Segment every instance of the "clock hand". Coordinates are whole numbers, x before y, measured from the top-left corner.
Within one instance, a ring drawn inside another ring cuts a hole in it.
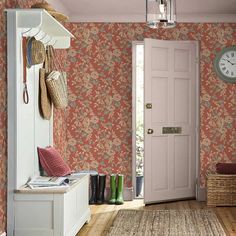
[[[224,58],[221,59],[224,60],[228,62],[232,65],[235,65],[236,63],[232,63],[232,62]]]

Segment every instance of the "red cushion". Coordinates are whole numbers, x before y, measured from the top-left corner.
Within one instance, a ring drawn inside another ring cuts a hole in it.
[[[216,170],[218,174],[236,174],[236,163],[217,163],[216,166]]]
[[[39,148],[38,146],[38,154],[40,162],[43,168],[49,176],[64,176],[72,173],[69,167],[65,162],[57,150],[56,151],[53,147]]]

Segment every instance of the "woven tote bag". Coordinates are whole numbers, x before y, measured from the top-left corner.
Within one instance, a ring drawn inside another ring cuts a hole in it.
[[[59,108],[64,108],[68,105],[67,86],[65,73],[62,74],[61,72],[57,71],[52,71],[47,77],[46,82],[47,88],[48,90],[54,106],[58,109]]]
[[[40,112],[42,117],[47,120],[50,120],[52,113],[52,105],[51,100],[46,84],[46,70],[43,68],[42,67],[39,71],[39,89],[40,107]]]
[[[48,75],[46,80],[46,84],[53,104],[55,108],[65,108],[68,104],[68,97],[67,86],[66,73],[62,71],[60,63],[55,54],[53,46],[49,45],[47,46],[48,58],[48,66],[51,71]]]

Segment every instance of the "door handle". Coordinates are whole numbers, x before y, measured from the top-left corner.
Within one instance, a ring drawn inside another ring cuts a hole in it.
[[[153,129],[148,129],[147,132],[147,134],[153,134],[154,130],[153,132]]]
[[[147,103],[146,105],[146,109],[152,109],[152,103]]]

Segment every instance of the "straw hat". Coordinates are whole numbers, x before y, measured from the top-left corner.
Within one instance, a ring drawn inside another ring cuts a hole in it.
[[[26,45],[27,53],[26,51],[27,59],[27,67],[29,68],[33,65],[40,64],[44,62],[46,55],[45,48],[42,42],[38,40],[37,40],[33,37],[31,37],[27,39],[27,47]]]
[[[57,20],[59,21],[63,21],[61,22],[69,20],[69,17],[65,15],[62,13],[56,11],[50,4],[46,3],[38,3],[33,5],[32,4],[31,8],[37,8],[44,9]]]

